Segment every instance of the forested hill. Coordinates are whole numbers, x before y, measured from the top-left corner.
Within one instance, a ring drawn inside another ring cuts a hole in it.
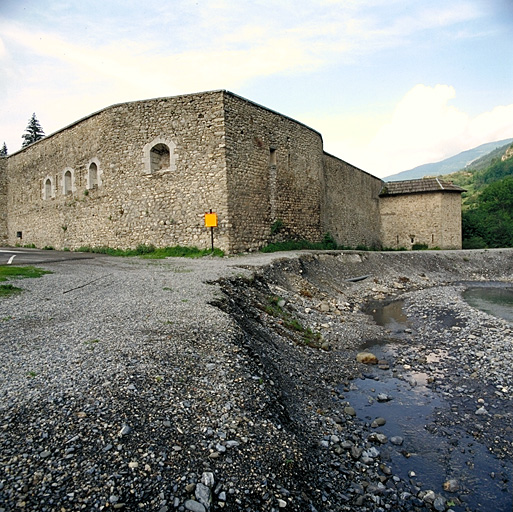
[[[495,157],[487,167],[478,166],[477,169],[466,169],[444,176],[445,179],[459,185],[467,190],[463,195],[462,227],[463,241],[463,248],[471,249],[476,248],[484,248],[513,247],[513,144],[501,154]]]

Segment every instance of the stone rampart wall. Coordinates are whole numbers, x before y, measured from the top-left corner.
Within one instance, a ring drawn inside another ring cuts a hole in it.
[[[436,192],[381,197],[380,206],[382,221],[382,237],[384,247],[411,249],[414,244],[426,244],[429,248],[438,247],[444,249],[461,249],[461,197],[460,193]]]
[[[227,93],[225,99],[228,198],[231,221],[230,230],[233,252],[244,250],[256,250],[271,239],[272,225],[278,221],[288,237],[318,241],[322,234],[320,218],[322,159],[322,138],[317,132],[291,119],[231,94]]]
[[[457,193],[447,193],[442,195],[441,204],[442,222],[441,243],[440,247],[450,249],[462,249],[462,217],[461,194]]]
[[[210,233],[204,226],[204,213],[211,208],[219,213],[221,222],[216,234],[216,246],[228,249],[224,124],[222,92],[207,93],[122,104],[107,108],[9,157],[8,236],[10,245],[21,241],[15,235],[22,231],[22,243],[75,249],[85,245],[127,248],[143,244],[153,244],[157,246],[182,245],[196,245],[202,248],[210,246]],[[167,141],[172,154],[162,159],[163,165],[150,171],[155,159],[149,152],[151,147]],[[96,185],[91,186],[88,174],[91,163],[97,166]]]
[[[325,154],[324,159],[323,229],[332,235],[338,244],[350,247],[364,246],[369,247],[381,247],[381,222],[379,208],[379,193],[382,186],[381,180],[329,154]]]
[[[119,104],[91,115],[0,161],[0,238],[4,243],[76,249],[82,246],[132,248],[142,244],[159,246],[195,245],[201,248],[210,247],[210,230],[204,227],[204,213],[211,209],[218,214],[219,225],[215,230],[215,245],[229,253],[256,250],[271,241],[282,239],[320,240],[329,232],[339,244],[352,247],[365,246],[411,247],[414,242],[451,249],[461,247],[461,194],[421,194],[380,198],[381,180],[339,159],[324,153],[321,135],[303,124],[226,91],[213,92]]]

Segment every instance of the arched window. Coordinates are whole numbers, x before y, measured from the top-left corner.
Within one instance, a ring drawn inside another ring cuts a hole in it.
[[[152,147],[150,154],[150,168],[152,173],[155,172],[166,169],[169,169],[170,165],[170,151],[168,146],[163,143],[159,143]]]
[[[73,169],[69,168],[67,168],[63,171],[62,178],[62,191],[64,195],[68,195],[72,194],[75,189],[74,184],[74,173]]]
[[[144,150],[144,155],[143,159],[144,165],[144,172],[147,174],[152,174],[164,171],[172,171],[176,170],[175,155],[175,150],[176,146],[174,142],[169,139],[160,137],[145,145]]]
[[[102,181],[101,177],[102,175],[102,171],[98,159],[94,157],[89,163],[87,169],[87,189],[94,189],[98,188],[102,186]]]
[[[88,187],[89,189],[93,189],[98,187],[98,168],[97,164],[93,162],[93,163],[90,164],[88,172]]]
[[[71,170],[70,172],[69,170],[65,172],[64,177],[64,193],[67,194],[71,194],[72,190],[71,191],[72,185],[72,177]]]
[[[44,200],[48,200],[52,198],[54,193],[53,188],[53,183],[51,178],[47,176],[44,180],[43,185],[43,198]]]

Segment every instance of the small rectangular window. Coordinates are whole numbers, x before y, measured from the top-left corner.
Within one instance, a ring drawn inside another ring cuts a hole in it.
[[[270,148],[270,152],[269,165],[274,166],[276,166],[276,149],[274,148]]]

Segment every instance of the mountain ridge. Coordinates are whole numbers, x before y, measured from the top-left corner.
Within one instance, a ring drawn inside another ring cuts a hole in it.
[[[474,163],[478,163],[479,160],[484,159],[491,153],[496,151],[500,154],[502,150],[506,150],[508,146],[512,144],[513,138],[486,143],[480,145],[438,162],[423,164],[414,168],[384,177],[383,181],[398,181],[416,179],[422,178],[426,176],[441,176],[452,173],[467,168],[471,168]]]

